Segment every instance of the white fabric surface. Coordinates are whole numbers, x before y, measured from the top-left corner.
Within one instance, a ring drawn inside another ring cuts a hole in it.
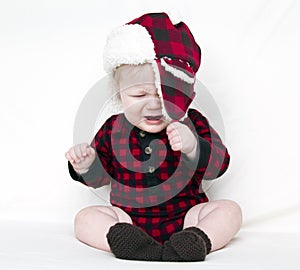
[[[7,220],[0,220],[0,270],[7,270],[51,270],[74,270],[87,269],[92,270],[107,269],[111,270],[118,269],[180,269],[184,268],[193,269],[208,269],[215,270],[219,269],[242,270],[254,269],[269,270],[298,270],[300,263],[300,208],[281,216],[271,217],[258,221],[254,224],[246,224],[234,239],[223,249],[209,254],[204,262],[188,263],[149,262],[118,260],[110,253],[97,250],[80,242],[74,237],[72,224],[66,223],[41,223]]]

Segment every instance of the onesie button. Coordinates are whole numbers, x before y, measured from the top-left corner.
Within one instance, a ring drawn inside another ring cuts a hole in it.
[[[153,172],[154,174],[155,168],[156,167],[151,166],[150,167],[149,165],[148,172],[152,174]]]
[[[145,131],[141,130],[139,133],[139,136],[143,138],[147,135],[146,134]]]
[[[148,147],[145,148],[145,152],[148,156],[149,155],[152,153],[152,148],[148,146]]]

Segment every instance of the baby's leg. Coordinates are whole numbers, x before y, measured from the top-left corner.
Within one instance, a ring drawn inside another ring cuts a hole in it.
[[[183,230],[172,235],[169,240],[165,242],[162,259],[170,261],[203,261],[208,253],[221,248],[225,246],[233,237],[237,233],[241,226],[242,221],[241,208],[235,203],[228,200],[221,200],[200,204],[193,207],[188,211],[185,217]]]
[[[109,246],[107,240],[106,236],[111,226],[112,226],[119,222],[132,224],[132,221],[129,215],[119,208],[112,206],[91,206],[81,210],[76,216],[75,221],[75,234],[78,239],[86,244],[101,250],[107,251],[111,251]]]
[[[242,222],[242,215],[240,207],[234,202],[229,200],[220,200],[218,201],[214,201],[197,205],[191,208],[187,213],[184,222],[184,229],[190,227],[196,227],[202,230],[209,238],[212,244],[211,251],[217,250],[225,246],[234,236],[239,230],[241,226]]]

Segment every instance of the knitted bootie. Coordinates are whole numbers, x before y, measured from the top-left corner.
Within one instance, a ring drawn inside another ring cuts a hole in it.
[[[209,254],[211,250],[212,245],[210,240],[206,233],[200,229],[196,227],[189,227],[184,230],[188,231],[192,231],[198,234],[204,241],[206,245],[206,249],[208,255]]]
[[[163,253],[162,257],[163,261],[204,261],[206,256],[211,250],[211,244],[210,240],[206,234],[201,230],[195,227],[191,227],[183,230],[172,235],[169,240],[164,243]]]
[[[159,261],[161,261],[162,257],[162,245],[146,233],[140,228],[132,225],[128,223],[118,223],[111,227],[107,235],[107,239],[112,252],[117,258],[131,260]]]

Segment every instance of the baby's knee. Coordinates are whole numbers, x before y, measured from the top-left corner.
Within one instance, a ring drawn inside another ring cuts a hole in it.
[[[219,207],[221,207],[227,215],[230,215],[235,221],[241,225],[242,223],[242,212],[241,208],[238,203],[234,202],[236,201],[228,200],[222,200],[220,201],[219,202]]]
[[[92,210],[91,207],[87,207],[82,209],[76,214],[75,219],[75,224],[83,222],[85,219],[86,221],[87,216],[89,216]]]
[[[113,217],[111,218],[117,219],[117,216],[115,212],[111,207],[103,206],[90,206],[80,210],[75,217],[75,224],[79,225],[83,223],[86,224],[91,220],[103,215]]]
[[[78,235],[78,233],[81,229],[87,223],[87,219],[91,216],[91,212],[94,211],[90,208],[92,207],[86,207],[88,208],[81,209],[76,215],[74,220],[74,224],[75,234]]]

